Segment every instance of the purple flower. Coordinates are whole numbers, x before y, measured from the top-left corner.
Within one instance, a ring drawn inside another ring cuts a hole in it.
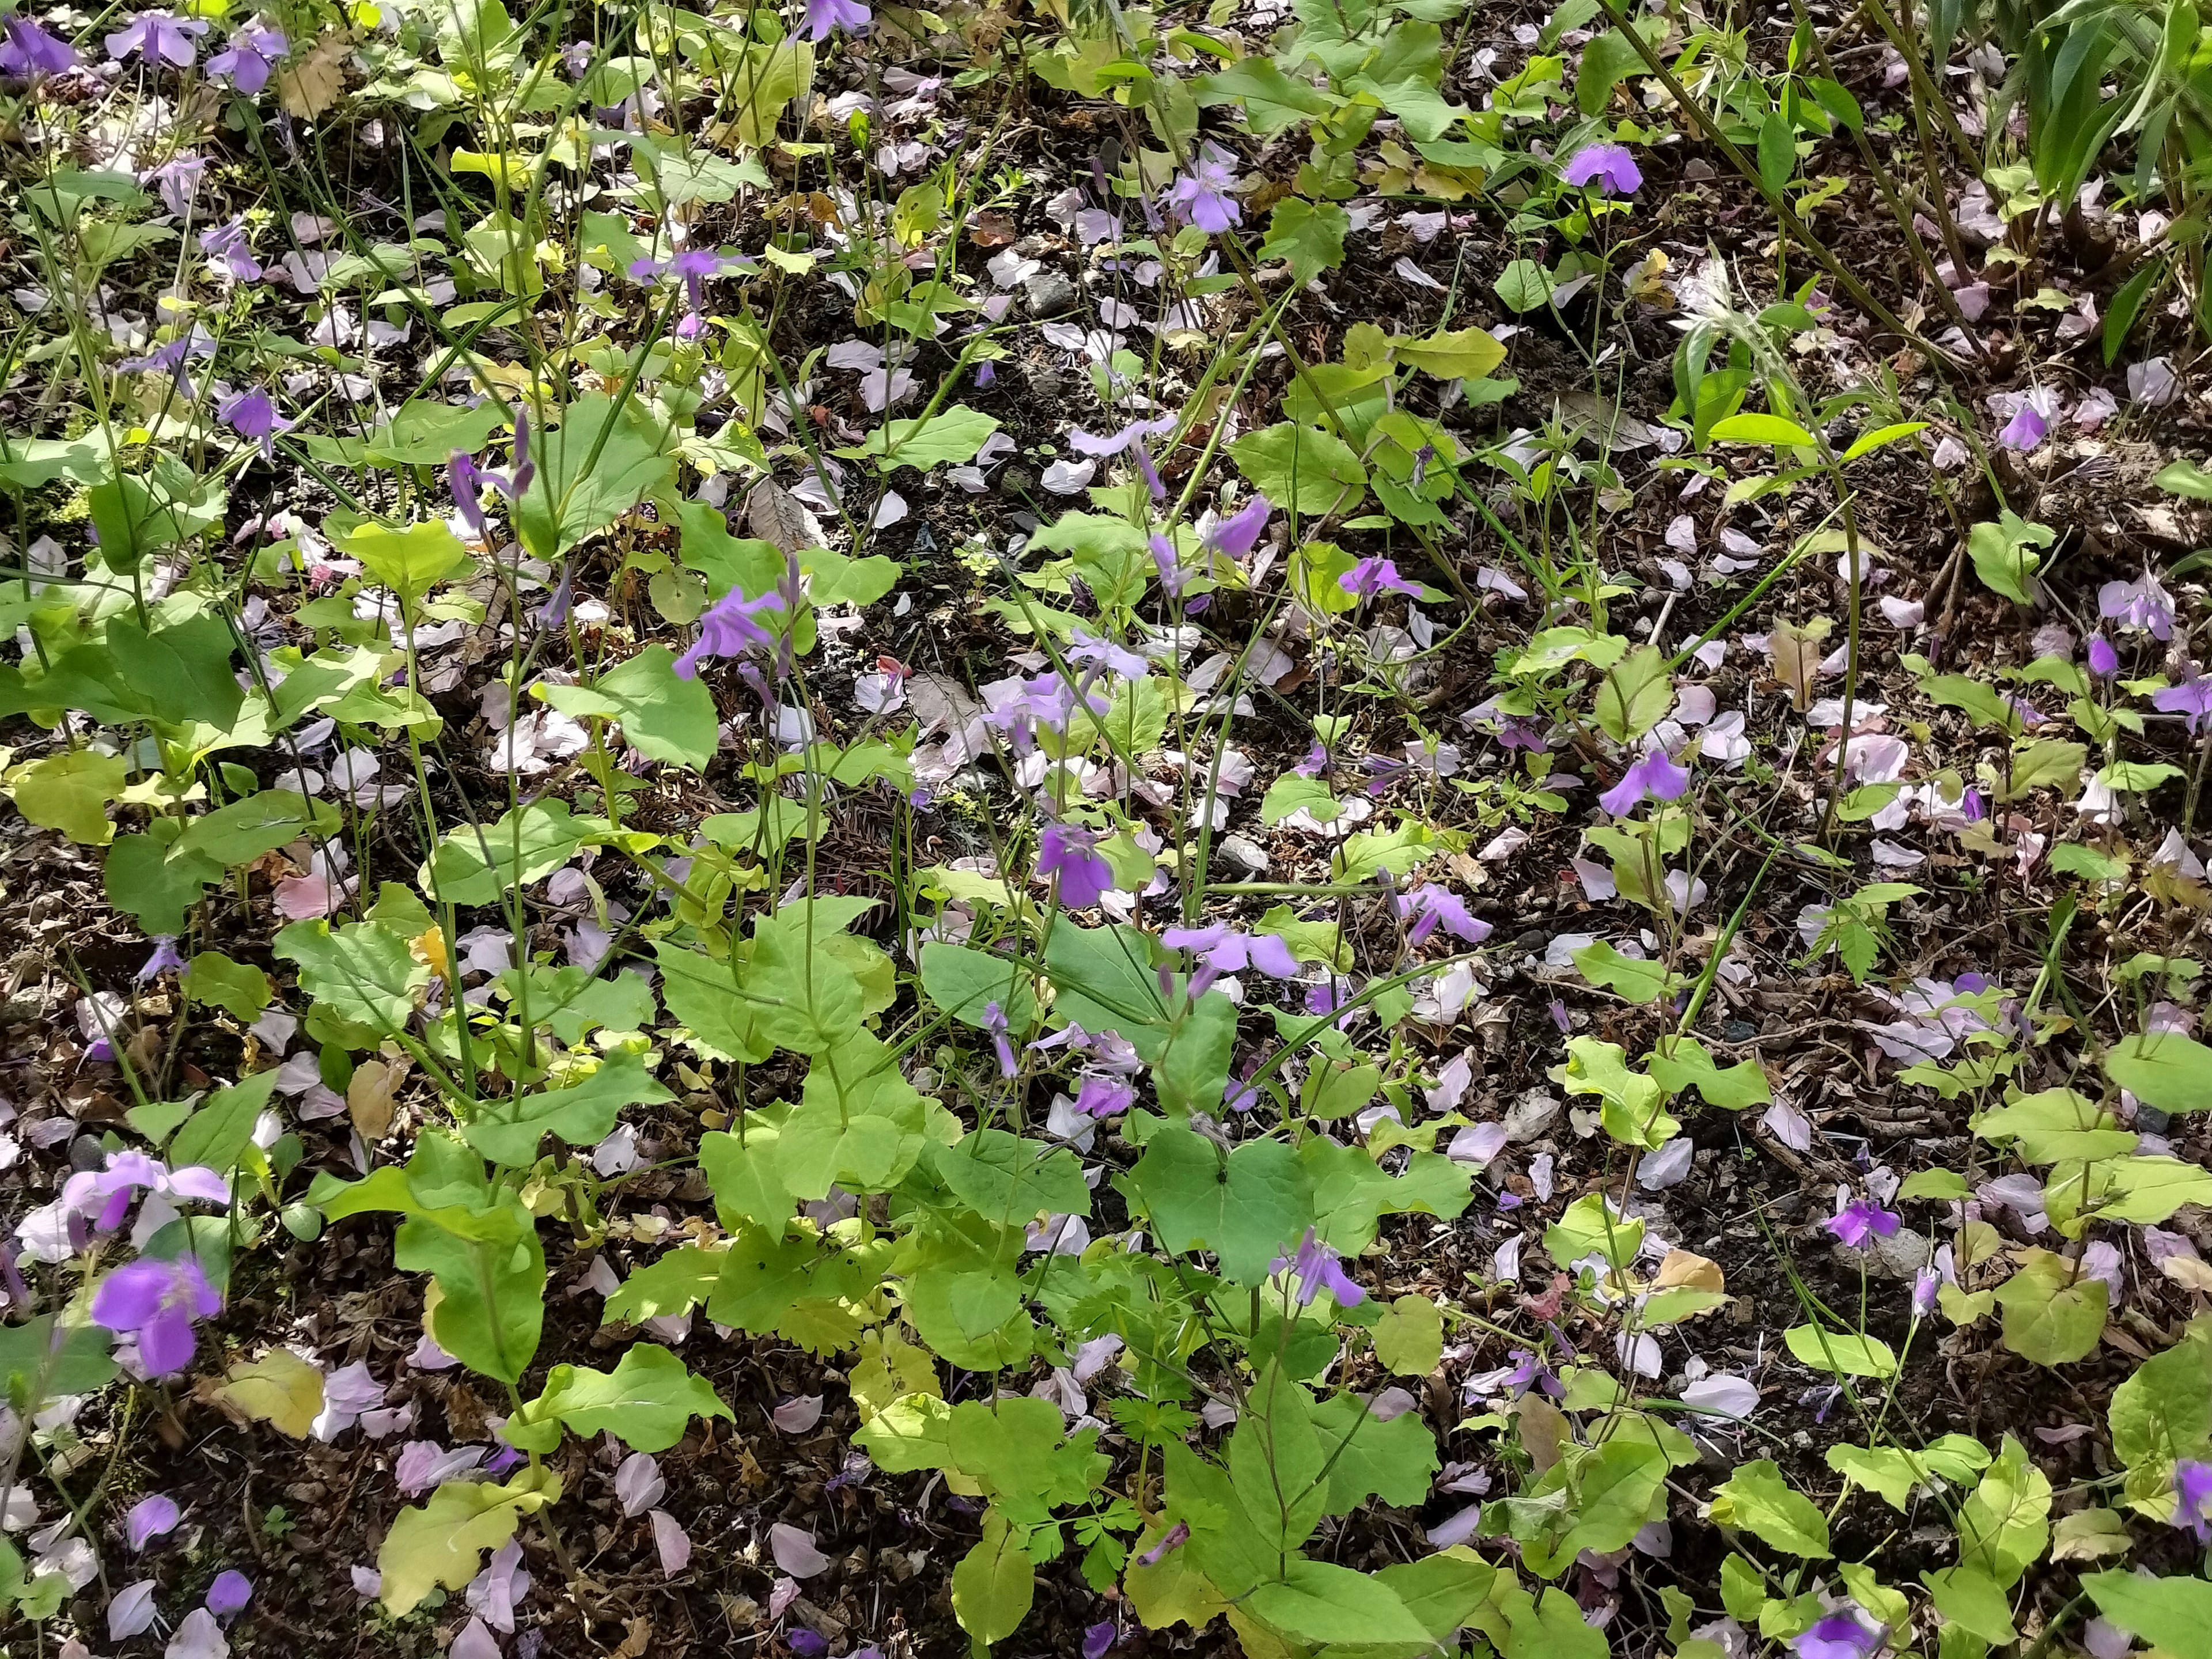
[[[149,61],[165,60],[179,69],[191,65],[197,56],[193,40],[209,31],[209,23],[198,19],[179,19],[167,12],[152,11],[140,14],[121,31],[106,36],[106,46],[111,58],[119,62],[137,53]]]
[[[2048,428],[2048,422],[2032,398],[2023,398],[2009,421],[1998,434],[1998,443],[2008,448],[2024,453],[2033,449],[2044,441]]]
[[[1242,223],[1241,206],[1231,193],[1236,184],[1233,154],[1208,141],[1204,146],[1190,173],[1177,176],[1164,202],[1167,210],[1208,234],[1221,234]]]
[[[785,599],[779,591],[770,590],[756,598],[746,598],[742,590],[734,586],[701,618],[699,637],[673,664],[675,674],[687,679],[696,678],[699,662],[707,658],[735,658],[755,647],[771,652],[776,648],[776,638],[753,619],[761,610],[785,611]]]
[[[1294,1256],[1278,1256],[1271,1265],[1271,1273],[1288,1268],[1299,1285],[1297,1300],[1300,1306],[1309,1306],[1323,1290],[1328,1291],[1341,1306],[1349,1308],[1364,1302],[1366,1293],[1341,1270],[1335,1249],[1318,1239],[1315,1228],[1309,1227]]]
[[[473,532],[480,538],[486,533],[480,495],[485,486],[494,489],[510,502],[519,500],[534,481],[536,465],[530,456],[530,434],[527,408],[520,408],[516,415],[511,467],[504,473],[479,466],[469,453],[456,449],[449,459],[449,482],[457,507]]]
[[[1324,775],[1334,769],[1334,763],[1325,745],[1317,738],[1311,744],[1305,757],[1291,769],[1299,775],[1312,778]]]
[[[1166,1555],[1186,1543],[1191,1533],[1188,1522],[1178,1521],[1164,1534],[1157,1544],[1136,1558],[1138,1565],[1156,1566]]]
[[[2087,643],[2087,654],[2088,665],[2093,674],[2101,678],[2108,678],[2118,673],[2120,665],[2116,649],[2101,632],[2091,635]]]
[[[1149,664],[1144,656],[1105,637],[1091,635],[1079,628],[1075,629],[1065,653],[1070,660],[1096,666],[1127,679],[1143,678],[1148,672]]]
[[[1534,1387],[1540,1393],[1554,1399],[1564,1399],[1566,1391],[1565,1385],[1532,1350],[1514,1349],[1508,1357],[1515,1364],[1504,1380],[1516,1400]]]
[[[185,334],[156,348],[143,356],[125,360],[118,366],[125,373],[163,373],[172,375],[180,388],[184,383],[188,362],[213,356],[216,349],[216,341],[196,325]]]
[[[1002,1078],[1011,1079],[1017,1074],[1018,1064],[1008,1039],[1008,1021],[1000,1004],[994,1000],[987,1003],[983,1012],[982,1027],[992,1036]]]
[[[248,1604],[253,1593],[253,1584],[246,1576],[235,1570],[227,1570],[217,1577],[210,1588],[205,1599],[205,1608],[219,1620],[228,1621]]]
[[[1275,977],[1293,978],[1297,973],[1297,960],[1279,934],[1239,933],[1223,922],[1205,928],[1169,927],[1161,937],[1168,949],[1194,951],[1202,964],[1190,980],[1189,993],[1194,999],[1205,994],[1217,977],[1250,968]]]
[[[1413,890],[1403,902],[1406,911],[1416,918],[1407,935],[1408,944],[1418,944],[1441,926],[1446,933],[1470,945],[1481,943],[1492,931],[1491,925],[1474,916],[1464,901],[1433,882]]]
[[[829,1644],[825,1638],[810,1629],[800,1627],[791,1630],[787,1636],[787,1641],[793,1654],[803,1659],[820,1659],[827,1654]]]
[[[1883,1210],[1869,1200],[1859,1200],[1841,1209],[1823,1224],[1844,1244],[1851,1248],[1863,1248],[1872,1236],[1891,1237],[1898,1231],[1902,1219],[1898,1213]]]
[[[264,459],[273,459],[273,436],[293,429],[295,422],[278,416],[268,395],[258,389],[228,397],[217,405],[217,418],[248,440],[258,443]]]
[[[1082,1645],[1082,1659],[1101,1659],[1116,1643],[1116,1630],[1114,1622],[1109,1619],[1086,1628]]]
[[[188,1258],[173,1261],[143,1257],[115,1269],[101,1280],[92,1301],[91,1316],[94,1322],[114,1333],[137,1333],[140,1356],[149,1375],[161,1377],[182,1370],[196,1352],[195,1320],[220,1311],[222,1299],[209,1284],[198,1262]]]
[[[2173,1520],[2176,1526],[2190,1526],[2200,1545],[2212,1546],[2212,1462],[2195,1460],[2180,1460],[2175,1465],[2172,1480],[2178,1503]]]
[[[1371,599],[1386,591],[1401,593],[1419,599],[1423,590],[1402,579],[1390,558],[1371,556],[1359,560],[1352,570],[1338,577],[1340,588],[1362,600]]]
[[[4,41],[0,41],[0,73],[14,78],[33,80],[65,71],[77,65],[78,57],[70,45],[42,29],[36,22],[19,15],[6,20]]]
[[[848,33],[857,34],[866,31],[872,19],[871,9],[859,0],[807,0],[806,9],[808,39],[817,45],[835,28],[842,28]]]
[[[1164,590],[1170,599],[1180,599],[1188,579],[1188,574],[1182,567],[1177,550],[1167,537],[1156,532],[1149,537],[1149,544]]]
[[[259,282],[264,274],[264,267],[253,258],[247,246],[243,215],[228,222],[201,232],[198,240],[202,250],[209,258],[211,264],[222,269],[234,280],[246,283]]]
[[[1079,428],[1069,432],[1070,445],[1079,453],[1098,459],[1128,453],[1155,501],[1165,501],[1166,491],[1146,445],[1146,439],[1173,434],[1180,421],[1180,416],[1170,413],[1150,421],[1137,421],[1105,437],[1097,436]]]
[[[1792,1640],[1792,1646],[1798,1659],[1871,1659],[1882,1645],[1887,1626],[1869,1626],[1855,1604],[1826,1616]]]
[[[1103,1072],[1088,1072],[1084,1075],[1074,1103],[1076,1109],[1095,1118],[1103,1119],[1125,1113],[1134,1102],[1134,1090],[1127,1080]]]
[[[241,94],[255,97],[266,87],[273,64],[289,54],[289,42],[280,30],[258,26],[242,29],[232,37],[228,48],[209,60],[206,71],[211,78],[228,82]]]
[[[1064,908],[1082,909],[1096,905],[1101,895],[1114,885],[1113,872],[1106,859],[1096,851],[1097,833],[1079,826],[1054,822],[1047,823],[1040,836],[1036,869],[1039,875],[1057,875],[1060,902]]]
[[[1646,798],[1664,803],[1679,799],[1686,791],[1692,777],[1688,769],[1674,763],[1662,748],[1654,747],[1625,773],[1620,783],[1601,795],[1600,804],[1607,812],[1617,817],[1627,816]]]
[[[1643,183],[1641,173],[1629,149],[1618,144],[1596,144],[1585,147],[1568,161],[1561,174],[1565,184],[1580,189],[1595,185],[1601,195],[1633,194]]]
[[[2136,582],[2112,581],[2103,584],[2099,590],[2099,614],[2103,619],[2118,622],[2123,626],[2147,630],[2160,641],[2171,640],[2175,613],[2173,600],[2155,578],[2148,572]]]
[[[1218,520],[1204,538],[1204,546],[1240,562],[1250,554],[1274,508],[1267,495],[1257,493],[1242,507],[1225,520]]]
[[[231,1197],[228,1183],[218,1172],[204,1166],[185,1166],[172,1171],[159,1161],[140,1152],[127,1150],[111,1154],[102,1171],[82,1170],[70,1176],[63,1188],[60,1201],[68,1212],[93,1218],[96,1231],[110,1232],[123,1225],[137,1191],[148,1188],[173,1201],[182,1200],[227,1204]]]
[[[638,259],[629,267],[629,275],[640,281],[653,280],[671,274],[683,280],[690,312],[684,322],[690,325],[688,332],[681,325],[678,331],[684,338],[693,337],[703,325],[704,282],[732,272],[749,272],[758,269],[753,261],[739,254],[725,254],[712,249],[685,249],[669,260]]]
[[[139,174],[140,183],[156,183],[167,210],[172,214],[183,215],[187,211],[200,178],[208,165],[204,158],[185,152]]]
[[[137,975],[137,983],[147,983],[164,971],[182,971],[186,964],[176,949],[176,935],[155,936],[153,951]]]
[[[2203,730],[2208,720],[2212,720],[2212,676],[2198,675],[2154,693],[2152,699],[2154,707],[2162,712],[2185,714],[2188,732],[2193,736]]]
[[[172,1531],[179,1522],[182,1510],[172,1498],[159,1493],[144,1497],[129,1510],[125,1519],[127,1546],[133,1553],[142,1552],[151,1540]]]
[[[1940,1275],[1934,1267],[1923,1267],[1916,1275],[1911,1295],[1911,1304],[1913,1317],[1926,1318],[1937,1306],[1939,1291],[1942,1281]]]

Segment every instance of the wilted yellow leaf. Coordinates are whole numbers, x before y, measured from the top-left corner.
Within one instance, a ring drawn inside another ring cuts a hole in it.
[[[292,1437],[305,1439],[324,1405],[323,1374],[315,1365],[285,1349],[274,1350],[259,1360],[235,1364],[228,1370],[226,1381],[214,1390],[214,1399],[250,1418],[268,1422]]]

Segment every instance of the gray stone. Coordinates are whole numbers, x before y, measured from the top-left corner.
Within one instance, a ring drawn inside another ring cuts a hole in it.
[[[1058,315],[1073,308],[1079,297],[1074,284],[1065,276],[1056,271],[1046,270],[1030,276],[1022,284],[1026,311],[1032,318],[1046,318]]]
[[[1903,1226],[1890,1236],[1874,1235],[1865,1249],[1853,1249],[1838,1243],[1832,1252],[1836,1261],[1848,1272],[1865,1271],[1871,1277],[1910,1281],[1932,1261],[1934,1243],[1928,1236]]]

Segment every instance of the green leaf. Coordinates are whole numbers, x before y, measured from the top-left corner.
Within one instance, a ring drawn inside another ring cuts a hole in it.
[[[1926,428],[1928,422],[1905,422],[1884,426],[1863,434],[1850,445],[1840,458],[1843,462],[1851,461]]]
[[[1435,1437],[1418,1412],[1406,1412],[1386,1421],[1376,1419],[1356,1394],[1341,1393],[1316,1406],[1310,1415],[1328,1468],[1325,1514],[1349,1514],[1374,1496],[1392,1505],[1416,1506],[1425,1498],[1440,1464]]]
[[[1285,1635],[1305,1643],[1372,1644],[1409,1642],[1427,1650],[1433,1638],[1394,1589],[1377,1577],[1329,1563],[1295,1559],[1280,1582],[1259,1585],[1244,1603],[1252,1613]]]
[[[1745,412],[1729,416],[1715,423],[1711,434],[1714,441],[1790,447],[1814,446],[1813,434],[1796,423],[1779,416],[1760,412]]]
[[[325,803],[308,799],[295,791],[267,789],[191,821],[170,856],[173,860],[196,855],[229,868],[246,864],[303,836],[319,837],[334,833],[341,821],[336,809]]]
[[[155,719],[178,726],[194,721],[228,730],[237,719],[245,695],[232,669],[234,639],[229,625],[220,617],[203,614],[147,634],[125,617],[110,618],[105,647],[125,683],[139,693]]]
[[[372,464],[388,466],[444,466],[456,451],[475,455],[509,416],[498,402],[489,398],[472,408],[416,398],[403,404],[389,422],[373,428],[365,441],[365,459]]]
[[[988,1514],[981,1539],[952,1571],[951,1595],[956,1620],[980,1651],[1012,1634],[1027,1615],[1035,1595],[1035,1571],[1031,1561],[1004,1517],[994,1509]]]
[[[1771,1087],[1764,1070],[1755,1060],[1747,1060],[1726,1067],[1718,1066],[1698,1038],[1677,1037],[1671,1054],[1656,1050],[1645,1059],[1646,1070],[1671,1095],[1693,1086],[1709,1104],[1726,1110],[1740,1110],[1772,1099]]]
[[[536,1161],[542,1136],[550,1133],[572,1146],[594,1146],[612,1132],[622,1106],[664,1103],[673,1097],[668,1090],[645,1071],[641,1058],[628,1051],[611,1054],[588,1078],[571,1086],[485,1104],[461,1127],[467,1143],[496,1164],[526,1170]]]
[[[902,465],[927,472],[939,465],[958,465],[971,461],[1000,425],[995,417],[957,404],[926,418],[893,420],[870,435],[860,449],[852,453],[874,457],[880,470],[887,474]]]
[[[1600,940],[1571,953],[1577,970],[1591,984],[1613,991],[1633,1004],[1653,1003],[1663,998],[1678,982],[1662,961],[1624,957],[1609,941]]]
[[[482,1376],[508,1384],[519,1383],[534,1356],[542,1334],[546,1275],[544,1259],[533,1220],[517,1199],[491,1209],[491,1217],[507,1221],[516,1235],[505,1239],[460,1237],[427,1215],[412,1216],[398,1229],[394,1261],[403,1272],[429,1272],[436,1279],[437,1304],[425,1315],[429,1333],[438,1345]]]
[[[1968,551],[1978,578],[1993,591],[2025,606],[2036,603],[2041,555],[2027,550],[2032,547],[2049,547],[2055,533],[2046,526],[2026,521],[2005,508],[1998,523],[1978,523],[1970,529]]]
[[[1223,1275],[1238,1285],[1255,1285],[1265,1279],[1277,1255],[1295,1250],[1315,1216],[1311,1178],[1296,1151],[1279,1140],[1245,1141],[1226,1154],[1189,1129],[1171,1122],[1156,1131],[1135,1166],[1115,1180],[1115,1188],[1147,1215],[1164,1247],[1173,1251],[1210,1249],[1219,1257]]]
[[[1521,258],[1509,263],[1493,284],[1493,291],[1504,305],[1516,313],[1525,313],[1548,306],[1552,291],[1551,278],[1540,261]]]
[[[23,1396],[40,1402],[62,1395],[93,1394],[113,1378],[118,1368],[109,1354],[109,1334],[90,1324],[57,1328],[56,1316],[47,1313],[19,1324],[0,1325],[0,1386],[10,1400]]]
[[[1848,1376],[1891,1376],[1896,1373],[1898,1364],[1894,1352],[1879,1339],[1848,1333],[1828,1332],[1808,1323],[1790,1328],[1784,1336],[1788,1347],[1800,1361],[1814,1370]]]
[[[1474,1622],[1476,1610],[1487,1601],[1499,1571],[1464,1546],[1455,1546],[1413,1563],[1396,1564],[1380,1570],[1374,1577],[1395,1592],[1438,1644],[1449,1644],[1458,1631]]]
[[[1261,803],[1261,822],[1271,829],[1303,808],[1319,823],[1332,823],[1341,815],[1342,808],[1328,785],[1320,778],[1305,778],[1291,770],[1281,775],[1271,783]]]
[[[673,672],[674,653],[665,645],[650,646],[586,685],[560,685],[540,683],[532,691],[563,713],[577,718],[595,715],[620,720],[624,740],[650,759],[702,769],[720,747],[719,718],[713,696],[703,678],[683,678]]]
[[[1618,743],[1628,744],[1654,727],[1672,706],[1675,693],[1667,657],[1654,646],[1640,645],[1606,672],[1597,694],[1595,714],[1601,727]]]
[[[1351,227],[1348,212],[1334,203],[1313,204],[1296,196],[1279,200],[1273,211],[1267,238],[1259,251],[1261,258],[1283,260],[1288,264],[1294,281],[1300,285],[1311,282],[1323,270],[1335,269],[1343,263],[1345,239]]]
[[[505,813],[494,824],[465,826],[450,832],[417,875],[423,893],[446,903],[475,905],[497,904],[508,890],[538,881],[565,864],[606,829],[605,819],[573,817],[567,802],[556,797],[541,799]]]
[[[2161,1032],[2130,1037],[2105,1051],[2104,1071],[2113,1082],[2156,1109],[2174,1115],[2212,1109],[2212,1048],[2178,1033]]]
[[[540,1494],[520,1479],[508,1487],[484,1482],[451,1481],[436,1488],[422,1505],[401,1510],[379,1549],[380,1598],[386,1611],[397,1619],[412,1611],[439,1585],[459,1592],[482,1570],[482,1553],[505,1544],[516,1532],[521,1504],[517,1488],[527,1492],[534,1509]]]
[[[360,560],[367,574],[410,603],[471,564],[469,551],[442,520],[429,520],[394,531],[371,521],[336,539],[342,550]]]
[[[2030,1250],[2017,1273],[1996,1291],[1996,1299],[2003,1310],[2002,1337],[2004,1346],[2040,1365],[2053,1366],[2081,1359],[2096,1349],[2106,1322],[2109,1289],[2103,1279],[2077,1273],[2073,1265],[2050,1251]]]
[[[191,1001],[222,1009],[244,1023],[258,1019],[274,998],[274,988],[266,973],[248,964],[240,963],[216,951],[203,951],[193,957],[182,975],[182,987]]]
[[[1256,55],[1244,58],[1218,73],[1197,78],[1197,100],[1204,107],[1230,103],[1237,106],[1249,130],[1265,137],[1300,121],[1326,113],[1339,100],[1307,82],[1287,76],[1270,57]]]
[[[662,939],[655,945],[663,997],[669,1012],[720,1057],[757,1063],[768,1060],[774,1044],[761,1031],[755,1018],[756,1005],[739,992],[744,969]]]
[[[1440,90],[1443,70],[1442,30],[1434,21],[1395,21],[1382,37],[1381,46],[1363,65],[1360,72],[1343,82],[1346,92],[1373,97],[1399,118],[1407,135],[1420,143],[1439,141],[1468,111],[1444,99]]]
[[[124,792],[129,770],[123,758],[80,748],[56,754],[17,769],[11,775],[14,804],[26,819],[41,828],[58,830],[79,845],[105,846],[115,831],[106,815],[107,805]]]
[[[1576,82],[1576,104],[1583,115],[1595,117],[1604,110],[1614,88],[1625,77],[1644,71],[1644,60],[1631,40],[1619,29],[1611,29],[1592,39],[1583,48]]]
[[[674,463],[661,453],[666,433],[641,398],[618,403],[606,395],[593,392],[567,405],[560,426],[536,432],[532,447],[537,474],[510,514],[517,535],[532,556],[550,562],[617,520],[672,478]]]
[[[1824,1559],[1832,1556],[1827,1523],[1818,1507],[1787,1483],[1775,1462],[1761,1459],[1739,1465],[1728,1481],[1716,1488],[1711,1516],[1719,1525],[1746,1529],[1772,1547],[1808,1559]]]
[[[1419,339],[1393,337],[1390,342],[1392,358],[1442,379],[1480,380],[1504,362],[1506,355],[1504,346],[1486,330],[1471,326],[1457,330],[1437,332]]]
[[[805,939],[783,926],[757,926],[744,982],[747,994],[757,999],[753,1012],[757,1029],[772,1044],[811,1055],[826,1053],[860,1031],[864,1016],[861,991],[848,967],[828,950],[809,949]]]
[[[2201,1320],[2193,1324],[2187,1339],[2150,1358],[2114,1390],[2107,1415],[2113,1451],[2129,1471],[2124,1491],[2136,1511],[2163,1522],[2176,1510],[2172,1474],[2177,1460],[2204,1460],[2212,1455],[2212,1324]]]
[[[1357,453],[1340,439],[1318,428],[1287,421],[1243,436],[1230,446],[1231,456],[1245,478],[1274,501],[1307,516],[1347,513],[1357,506],[1365,490],[1368,477]]]
[[[1037,1005],[1031,971],[1012,958],[942,941],[931,941],[921,947],[921,967],[924,993],[938,1007],[963,1024],[981,1030],[988,1006],[997,1003],[1012,1036],[1018,1039],[1033,1028],[1036,1018]]]
[[[659,1453],[678,1443],[691,1418],[736,1419],[706,1380],[692,1373],[675,1354],[654,1344],[640,1342],[626,1350],[611,1373],[568,1364],[553,1366],[543,1392],[511,1418],[501,1437],[521,1450],[550,1453],[558,1449],[562,1426],[587,1440],[606,1431],[635,1450]]]
[[[155,935],[180,933],[187,910],[198,901],[207,885],[222,878],[223,866],[205,857],[186,853],[172,860],[168,843],[155,832],[119,836],[109,848],[103,868],[103,887],[112,905],[133,917],[148,933]],[[173,836],[179,833],[173,819],[155,822],[170,826],[165,833]]]
[[[1880,1494],[1887,1503],[1902,1512],[1908,1509],[1912,1489],[1936,1475],[1960,1486],[1990,1462],[1989,1452],[1978,1442],[1960,1434],[1944,1435],[1916,1454],[1894,1447],[1866,1447],[1845,1444],[1831,1447],[1826,1456],[1829,1466],[1850,1481]]]
[[[2181,1575],[2148,1580],[2127,1571],[2112,1571],[2082,1577],[2081,1583],[2106,1619],[2176,1659],[2212,1659],[2212,1582]]]
[[[1370,1333],[1377,1359],[1392,1373],[1402,1376],[1425,1376],[1435,1369],[1441,1357],[1443,1338],[1443,1314],[1436,1304],[1428,1297],[1409,1294],[1398,1297]]]
[[[178,1130],[167,1150],[167,1162],[173,1167],[204,1166],[228,1177],[235,1169],[252,1139],[252,1131],[274,1089],[279,1073],[274,1069],[251,1075],[234,1085],[216,1091]]]
[[[956,1146],[935,1146],[931,1153],[938,1176],[970,1210],[1000,1226],[1022,1226],[1042,1212],[1089,1215],[1091,1199],[1079,1162],[1070,1150],[988,1127],[969,1132]]]
[[[333,931],[328,921],[316,920],[292,923],[276,934],[272,954],[297,966],[300,988],[340,1018],[386,1036],[403,1030],[414,1009],[414,990],[428,983],[430,970],[411,955],[406,939],[374,922],[347,924]]]
[[[2135,1149],[2140,1137],[2119,1127],[2118,1121],[2075,1090],[2057,1088],[2021,1097],[2008,1105],[1981,1113],[1969,1121],[1976,1137],[1997,1143],[2014,1141],[2023,1161],[2045,1165],[2069,1158],[2096,1159],[2124,1156]]]
[[[1945,1620],[1957,1625],[1995,1646],[2012,1642],[2018,1635],[2004,1592],[1986,1572],[1972,1565],[1963,1565],[1935,1571],[1923,1571],[1920,1577],[1929,1589],[1936,1610]]]

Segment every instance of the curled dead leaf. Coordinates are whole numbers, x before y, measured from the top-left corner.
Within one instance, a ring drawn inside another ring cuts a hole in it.
[[[335,105],[343,90],[343,64],[351,43],[343,33],[331,33],[325,35],[300,61],[279,71],[276,78],[279,100],[286,112],[297,118],[316,118]]]

